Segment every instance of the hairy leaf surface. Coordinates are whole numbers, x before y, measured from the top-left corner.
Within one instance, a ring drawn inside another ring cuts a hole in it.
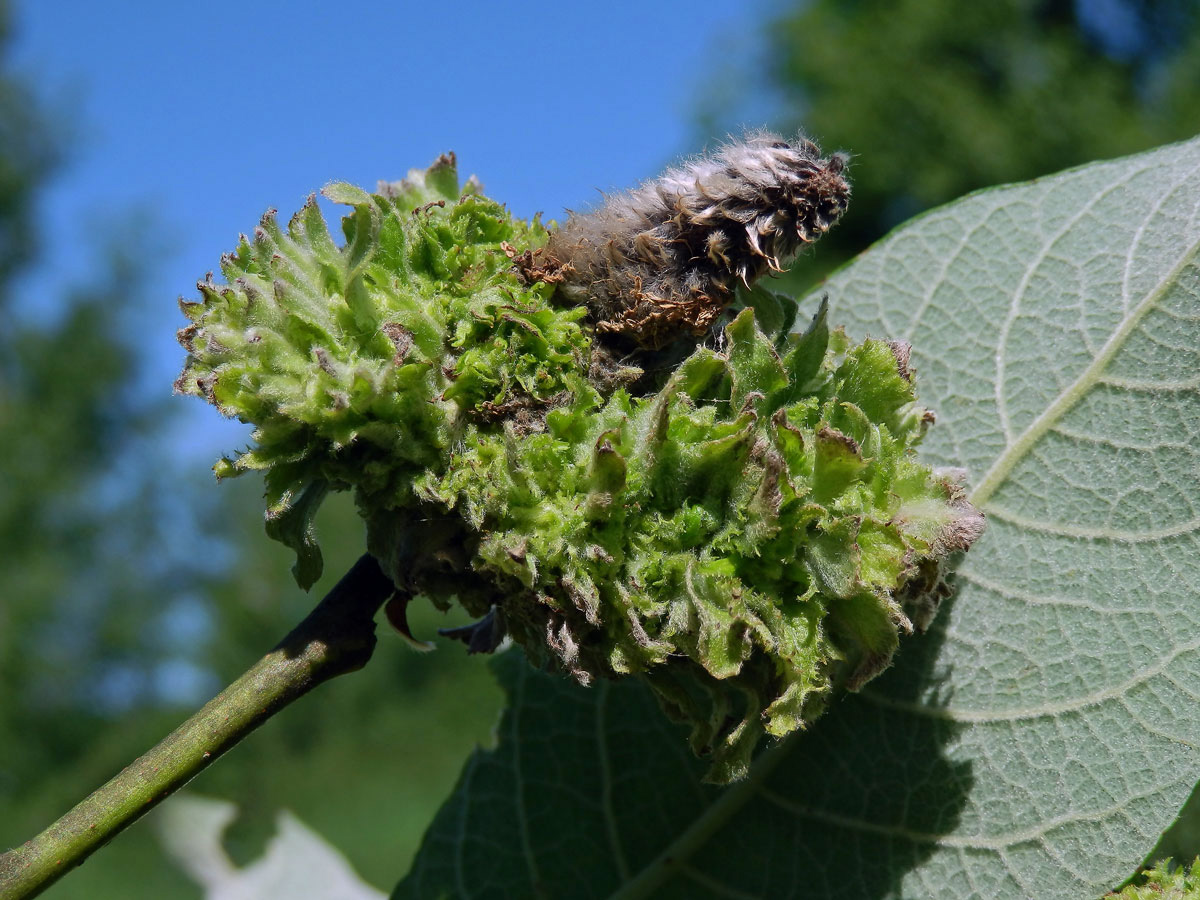
[[[1174,818],[1200,775],[1200,608],[1200,144],[1199,140],[967,197],[904,226],[830,280],[831,318],[857,339],[869,336],[911,340],[921,395],[940,415],[922,453],[939,464],[967,468],[972,501],[989,515],[989,530],[958,568],[957,595],[926,636],[906,642],[895,667],[856,696],[840,700],[816,725],[763,753],[747,778],[723,792],[699,787],[696,769],[642,689],[625,683],[581,690],[558,678],[519,669],[519,657],[498,662],[512,698],[496,752],[478,752],[426,839],[425,848],[396,897],[876,897],[1081,898],[1100,895],[1126,878]]]

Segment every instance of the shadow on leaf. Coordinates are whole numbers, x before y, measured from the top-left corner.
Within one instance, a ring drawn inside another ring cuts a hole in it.
[[[913,895],[903,880],[956,825],[972,782],[970,763],[952,761],[944,754],[957,726],[938,714],[940,677],[935,671],[946,608],[928,634],[905,642],[894,666],[861,694],[838,699],[813,727],[762,752],[745,780],[722,790],[700,782],[706,765],[689,754],[684,731],[665,720],[648,689],[634,678],[583,689],[566,678],[533,670],[518,651],[503,654],[491,662],[510,699],[494,750],[476,750],[427,834],[413,869],[392,894],[395,900],[442,897],[659,898],[820,896],[865,899]],[[918,706],[931,710],[929,715],[913,715]]]

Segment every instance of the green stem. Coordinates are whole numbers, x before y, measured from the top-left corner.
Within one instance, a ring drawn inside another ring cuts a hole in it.
[[[363,667],[375,648],[374,614],[394,589],[372,556],[364,555],[307,617],[281,643],[176,730],[32,840],[0,856],[0,900],[23,900],[38,894],[191,779],[278,711],[326,680]]]

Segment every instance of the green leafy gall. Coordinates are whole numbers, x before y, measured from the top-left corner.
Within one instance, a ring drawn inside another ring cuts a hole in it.
[[[201,301],[180,303],[193,324],[179,332],[189,358],[175,389],[202,396],[225,414],[253,424],[255,447],[216,466],[219,478],[258,468],[266,471],[268,532],[297,551],[296,579],[307,589],[321,575],[321,556],[312,535],[311,520],[327,490],[357,487],[405,509],[412,479],[431,468],[440,470],[469,418],[494,419],[504,410],[536,407],[558,396],[589,342],[579,323],[584,311],[547,305],[548,286],[522,287],[510,273],[501,245],[534,246],[547,238],[541,224],[514,221],[500,205],[480,195],[473,180],[460,194],[453,156],[443,156],[427,172],[413,171],[405,181],[381,184],[373,196],[346,184],[330,184],[323,192],[328,199],[353,207],[343,221],[344,247],[334,243],[313,196],[283,230],[271,211],[220,265],[228,284],[200,281]]]
[[[1197,900],[1200,896],[1200,860],[1195,860],[1190,867],[1176,866],[1170,861],[1165,861],[1146,871],[1134,882],[1120,891],[1106,895],[1107,900]]]
[[[756,288],[702,341],[664,355],[630,355],[643,368],[613,379],[612,352],[593,333],[586,306],[567,303],[511,261],[538,249],[549,235],[539,224],[517,221],[470,183],[460,192],[450,156],[429,169],[371,195],[342,184],[328,187],[326,197],[351,206],[342,247],[334,243],[313,200],[282,230],[271,215],[221,265],[228,284],[201,281],[201,301],[183,305],[193,324],[180,333],[190,358],[176,386],[255,426],[253,449],[217,465],[219,476],[266,470],[268,532],[297,550],[297,578],[307,587],[321,570],[311,520],[327,491],[352,489],[368,526],[368,545],[398,587],[392,619],[404,629],[403,605],[418,594],[443,607],[456,600],[484,621],[459,633],[475,650],[489,650],[508,634],[538,663],[563,670],[583,683],[630,674],[645,679],[668,714],[690,725],[693,750],[711,759],[710,779],[740,778],[762,736],[785,736],[818,716],[835,687],[858,688],[889,664],[900,634],[926,626],[943,591],[942,562],[974,541],[984,526],[951,472],[934,472],[913,454],[934,417],[916,401],[906,344],[869,340],[855,346],[827,324],[824,302],[804,334],[789,334],[796,302]]]

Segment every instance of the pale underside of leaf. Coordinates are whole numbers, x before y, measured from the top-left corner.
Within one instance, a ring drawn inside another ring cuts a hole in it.
[[[831,294],[856,298],[849,310],[851,334],[889,329],[915,304],[919,314],[907,322],[923,397],[943,414],[924,451],[945,464],[966,465],[975,486],[970,498],[989,516],[989,532],[960,566],[958,600],[937,625],[944,642],[937,664],[945,680],[900,703],[881,684],[868,698],[913,717],[940,718],[961,728],[946,755],[971,765],[972,786],[953,832],[937,837],[930,859],[905,879],[913,888],[941,868],[975,884],[996,886],[997,895],[1094,896],[1126,877],[1176,815],[1200,773],[1200,731],[1190,713],[1200,692],[1200,608],[1200,265],[1200,143],[1193,141],[1132,158],[1088,167],[1031,185],[986,192],[934,213],[885,242],[830,285]],[[960,234],[933,283],[905,283],[907,274],[931,271],[954,231]]]
[[[832,317],[854,337],[903,337],[911,342],[920,395],[940,416],[922,451],[937,464],[964,467],[990,529],[957,569],[957,596],[926,636],[908,642],[892,670],[857,696],[840,701],[816,726],[765,753],[747,780],[722,794],[700,787],[693,762],[635,684],[580,691],[536,673],[521,676],[497,752],[477,754],[434,827],[401,897],[457,896],[1093,898],[1126,878],[1180,810],[1200,770],[1200,422],[1200,140],[1026,184],[980,192],[904,226],[828,281]]]

